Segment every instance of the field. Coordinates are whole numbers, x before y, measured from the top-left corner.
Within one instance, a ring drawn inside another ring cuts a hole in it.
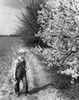
[[[15,54],[16,53],[20,45],[18,44],[21,42],[19,38],[15,37],[0,37],[0,79],[1,79],[0,83],[4,83],[5,77],[8,73],[10,66],[11,68],[13,57],[15,56],[14,53],[15,50]]]
[[[7,55],[6,54],[13,51],[12,50],[11,48],[14,48],[16,50],[18,47],[21,41],[19,37],[0,37],[0,58],[3,54]]]

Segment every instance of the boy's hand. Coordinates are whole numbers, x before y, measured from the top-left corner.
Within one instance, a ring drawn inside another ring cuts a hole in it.
[[[16,78],[13,78],[14,81],[16,81]]]

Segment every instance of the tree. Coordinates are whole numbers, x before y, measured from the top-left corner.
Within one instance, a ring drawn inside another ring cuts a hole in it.
[[[19,34],[23,40],[25,45],[30,46],[35,46],[36,43],[38,43],[40,38],[39,37],[35,37],[35,34],[38,33],[40,25],[37,23],[37,18],[38,14],[37,11],[40,10],[41,10],[40,4],[44,4],[45,2],[45,0],[23,0],[25,1],[21,7],[22,7],[23,11],[21,13],[22,16],[20,17],[19,18],[21,22],[21,25],[18,29],[17,34]]]
[[[49,46],[51,46],[51,48],[42,50],[42,53],[41,50],[43,48],[41,48],[39,53],[41,53],[47,60],[48,66],[52,65],[59,66],[60,70],[60,71],[57,72],[63,74],[65,73],[67,75],[71,75],[73,79],[77,79],[77,78],[79,75],[79,17],[78,2],[75,0],[48,0],[45,5],[41,4],[40,6],[41,8],[42,9],[38,10],[38,17],[37,21],[40,27],[38,33],[37,35],[36,33],[36,37],[39,37],[43,39],[41,40]],[[38,54],[38,50],[40,49],[36,49]]]

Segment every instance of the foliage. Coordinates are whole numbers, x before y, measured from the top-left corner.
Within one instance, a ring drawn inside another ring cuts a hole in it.
[[[48,0],[45,5],[40,5],[41,9],[41,10],[38,11],[38,17],[37,21],[40,26],[38,34],[36,34],[36,37],[38,37],[42,38],[43,42],[47,44],[49,46],[51,46],[51,48],[42,50],[40,48],[40,51],[42,54],[47,60],[48,66],[53,65],[51,66],[55,65],[60,67],[60,71],[58,71],[58,73],[70,75],[73,77],[71,78],[77,78],[79,75],[79,71],[78,73],[79,67],[79,16],[78,5],[77,1],[73,0]],[[38,53],[38,50],[37,51]]]
[[[37,23],[37,18],[38,14],[37,11],[40,10],[41,10],[40,5],[41,4],[45,3],[45,0],[25,0],[25,1],[21,7],[21,11],[22,9],[21,14],[22,16],[19,18],[21,22],[21,26],[18,28],[17,33],[18,34],[20,35],[24,42],[24,44],[28,45],[26,46],[31,46],[35,45],[35,42],[39,42],[39,38],[35,37],[35,34],[38,33],[40,25]]]

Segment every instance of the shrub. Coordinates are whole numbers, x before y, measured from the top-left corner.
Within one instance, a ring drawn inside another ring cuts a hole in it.
[[[51,48],[43,50],[42,54],[47,60],[48,66],[52,66],[54,65],[59,66],[60,70],[58,73],[69,75],[71,75],[72,78],[77,79],[78,75],[79,77],[79,71],[78,73],[79,67],[79,12],[77,7],[78,7],[77,3],[73,0],[59,0],[48,0],[45,5],[41,5],[41,10],[38,11],[38,17],[37,21],[40,26],[38,34],[36,34],[36,37],[39,37],[43,39],[41,40],[49,46],[51,46]],[[72,80],[71,82],[73,82]],[[38,53],[38,50],[37,51]]]
[[[28,46],[34,46],[36,42],[37,43],[38,43],[40,38],[39,37],[35,37],[35,34],[38,33],[40,26],[37,22],[37,18],[38,14],[37,11],[40,10],[41,10],[40,4],[44,4],[45,2],[45,0],[25,0],[25,1],[22,7],[24,8],[21,8],[25,10],[21,12],[23,13],[22,14],[21,18],[19,18],[21,22],[21,27],[18,28],[17,34],[21,35],[22,40],[23,38],[24,44],[26,44]]]

